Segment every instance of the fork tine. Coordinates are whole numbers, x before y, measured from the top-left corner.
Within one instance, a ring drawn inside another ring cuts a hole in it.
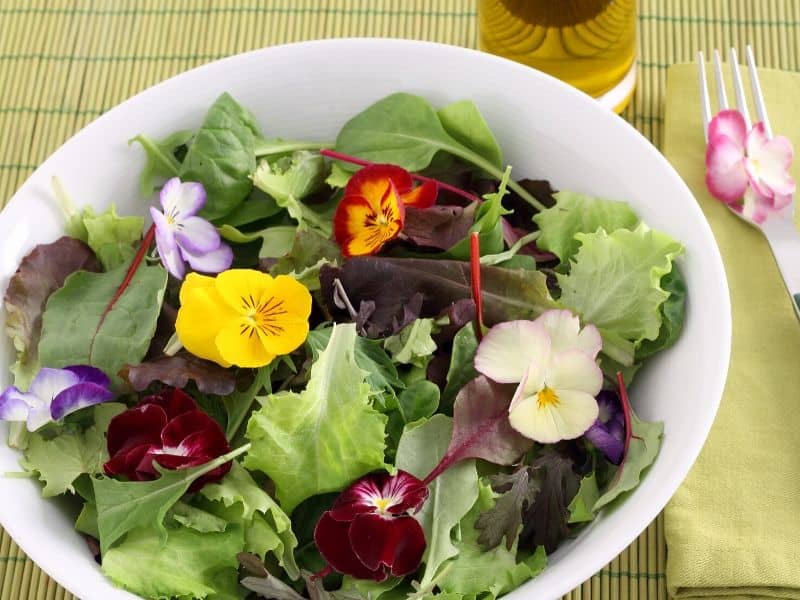
[[[718,111],[727,110],[728,108],[728,103],[724,79],[722,73],[721,60],[719,51],[715,49],[713,55],[713,60],[716,88],[717,88],[718,104]]]
[[[703,130],[706,141],[708,141],[708,126],[711,119],[711,112],[705,68],[705,60],[702,50],[697,55],[699,82],[701,106],[701,112],[703,124]]]
[[[768,117],[758,76],[754,56],[751,46],[747,44],[746,51],[746,56],[749,72],[753,95],[756,108],[756,112],[760,121],[763,122],[765,134],[768,140],[772,138],[772,132]]]
[[[750,118],[739,66],[738,56],[735,48],[731,47],[729,53],[734,87],[738,109],[744,118],[746,130],[750,131],[751,123]]]

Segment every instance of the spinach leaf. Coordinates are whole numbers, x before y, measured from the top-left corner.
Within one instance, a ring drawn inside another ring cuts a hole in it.
[[[180,130],[161,140],[155,140],[143,134],[138,135],[130,140],[129,145],[135,142],[140,144],[146,153],[146,163],[140,175],[139,188],[142,197],[149,198],[156,189],[156,179],[165,179],[180,175],[180,161],[178,157],[178,150],[190,143],[195,132],[191,130]]]
[[[254,116],[234,100],[228,93],[224,93],[212,105],[189,147],[179,173],[182,180],[202,182],[207,195],[207,202],[200,214],[207,219],[214,219],[229,213],[240,205],[249,194],[252,188],[250,177],[256,167],[254,146],[256,137],[261,135]]]
[[[499,170],[504,167],[502,151],[494,135],[476,105],[470,100],[463,100],[454,102],[440,109],[437,113],[441,123],[447,133],[463,145],[486,159]]]

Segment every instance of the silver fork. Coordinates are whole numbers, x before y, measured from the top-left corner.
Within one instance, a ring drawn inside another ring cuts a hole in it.
[[[800,235],[793,222],[795,206],[794,197],[791,203],[781,211],[771,213],[763,224],[757,224],[736,211],[731,211],[744,220],[762,231],[768,242],[790,296],[795,315],[800,319]],[[763,122],[767,139],[772,138],[772,133],[754,59],[752,48],[748,45],[746,49],[746,59],[756,114],[759,121]],[[736,50],[731,47],[729,55],[737,108],[743,116],[748,131],[752,127],[738,62]],[[699,52],[697,57],[701,98],[701,108],[704,132],[707,142],[709,124],[712,118],[705,67],[705,59],[703,53]],[[718,50],[714,50],[714,72],[719,110],[721,111],[729,108],[724,82],[720,54]]]

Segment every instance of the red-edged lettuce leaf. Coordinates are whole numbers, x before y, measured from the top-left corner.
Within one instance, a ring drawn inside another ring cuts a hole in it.
[[[7,312],[6,331],[18,353],[18,360],[12,368],[17,386],[25,389],[38,368],[37,344],[41,333],[42,317],[46,302],[52,293],[61,288],[69,275],[79,270],[98,272],[103,268],[93,252],[83,241],[65,236],[52,243],[38,245],[23,259],[17,271],[10,281],[4,299],[4,304]]]
[[[120,375],[123,380],[128,382],[135,391],[142,391],[155,381],[178,388],[184,388],[190,380],[194,381],[199,391],[204,393],[218,395],[228,395],[234,391],[236,382],[234,372],[209,361],[182,352],[174,356],[167,356],[135,365],[127,365],[122,368]]]
[[[418,317],[426,318],[435,317],[456,301],[472,297],[469,263],[458,261],[410,258],[358,257],[349,260],[340,268],[324,266],[320,272],[321,288],[326,307],[337,320],[346,320],[349,316],[348,311],[338,307],[334,301],[334,280],[339,279],[352,306],[358,311],[361,302],[374,302],[368,320],[376,331],[390,331],[397,316],[415,295],[421,294],[422,301]],[[481,273],[484,308],[484,321],[489,325],[508,320],[534,318],[555,304],[548,291],[545,274],[535,271],[482,266]]]

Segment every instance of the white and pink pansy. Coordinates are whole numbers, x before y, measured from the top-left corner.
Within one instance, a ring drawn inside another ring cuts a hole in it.
[[[595,360],[602,346],[600,334],[594,326],[588,325],[581,329],[579,319],[568,310],[549,310],[533,321],[521,320],[502,323],[493,327],[486,333],[477,350],[475,358],[475,369],[498,383],[517,383],[518,387],[509,408],[509,420],[512,427],[525,436],[540,443],[551,443],[580,437],[598,418],[598,405],[595,398],[602,388],[603,375]]]
[[[233,257],[232,249],[222,241],[217,229],[208,221],[196,215],[206,204],[206,193],[202,184],[195,182],[182,182],[179,178],[175,177],[166,182],[160,192],[160,201],[163,211],[150,207],[151,216],[155,225],[155,237],[159,256],[166,269],[177,279],[183,279],[186,271],[186,262],[193,270],[203,273],[215,274],[227,270],[231,265]]]
[[[779,211],[789,204],[797,186],[789,171],[793,158],[793,148],[791,142],[783,136],[767,137],[763,123],[756,123],[748,133],[743,115],[738,110],[725,110],[716,115],[709,125],[706,155],[706,184],[711,194],[747,218],[757,223],[763,223],[771,212]]]

